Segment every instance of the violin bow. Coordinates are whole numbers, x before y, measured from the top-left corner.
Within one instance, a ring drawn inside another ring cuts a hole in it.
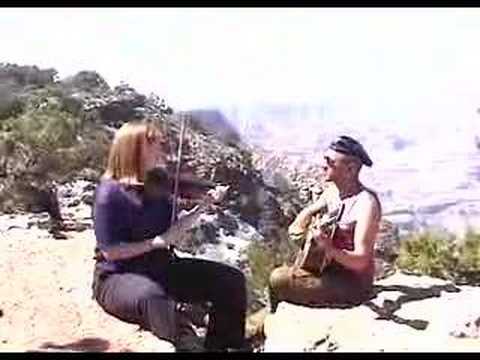
[[[183,146],[184,134],[185,134],[186,122],[187,114],[180,113],[181,126],[178,151],[177,156],[177,161],[175,174],[174,185],[174,190],[172,202],[172,211],[171,224],[173,224],[175,220],[176,216],[177,208],[177,200],[179,183],[179,179],[181,163]]]

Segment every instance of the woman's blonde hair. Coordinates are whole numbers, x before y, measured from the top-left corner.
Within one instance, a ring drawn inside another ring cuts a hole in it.
[[[123,124],[116,133],[110,148],[106,170],[103,175],[103,178],[110,179],[114,179],[127,184],[143,184],[144,180],[144,174],[145,170],[143,160],[143,144],[146,142],[151,143],[159,139],[165,143],[165,138],[162,132],[153,123],[144,121],[133,121]]]

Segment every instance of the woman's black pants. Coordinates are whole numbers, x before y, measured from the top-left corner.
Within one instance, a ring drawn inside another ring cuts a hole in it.
[[[207,333],[205,341],[205,348],[211,350],[220,350],[228,348],[240,348],[244,347],[246,304],[246,292],[245,277],[241,271],[233,267],[221,263],[193,258],[180,258],[173,256],[162,264],[150,265],[148,272],[131,272],[117,273],[94,277],[94,295],[96,300],[107,313],[127,322],[138,324],[142,327],[151,331],[158,337],[176,343],[175,302],[202,303],[207,302],[211,303]]]

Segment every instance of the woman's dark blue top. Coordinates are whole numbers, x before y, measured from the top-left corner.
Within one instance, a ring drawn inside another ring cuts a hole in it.
[[[94,230],[96,238],[96,250],[106,250],[111,246],[127,243],[138,242],[159,235],[169,229],[172,209],[171,203],[167,198],[151,199],[144,197],[142,187],[128,187],[115,180],[108,179],[100,182],[95,192],[94,215]],[[96,265],[97,269],[112,272],[136,271],[142,268],[142,264],[148,256],[144,254],[130,259],[111,261],[104,259],[98,260]]]

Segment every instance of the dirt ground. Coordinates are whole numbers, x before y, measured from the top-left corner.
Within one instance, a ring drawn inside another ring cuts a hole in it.
[[[139,330],[138,326],[122,322],[105,313],[91,297],[91,282],[94,263],[93,257],[94,239],[92,230],[67,233],[69,238],[65,240],[56,240],[45,230],[34,229],[30,230],[18,229],[11,229],[0,234],[0,271],[3,275],[3,279],[0,283],[0,352],[75,351],[116,352],[171,351],[169,344],[158,339],[148,332]]]

